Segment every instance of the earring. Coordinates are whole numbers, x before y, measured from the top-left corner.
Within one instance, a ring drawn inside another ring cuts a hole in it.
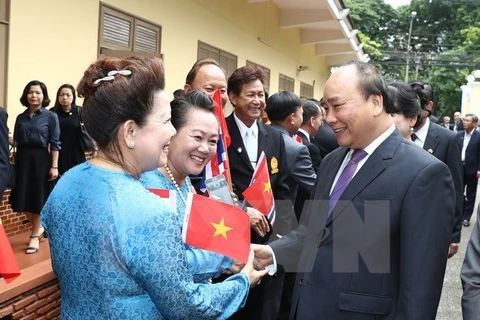
[[[128,144],[128,148],[130,149],[134,149],[135,145],[135,142],[134,141],[130,141]]]

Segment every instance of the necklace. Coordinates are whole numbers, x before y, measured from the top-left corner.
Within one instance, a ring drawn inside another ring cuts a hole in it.
[[[164,166],[171,181],[174,185],[176,189],[176,190],[180,197],[184,205],[185,203],[186,205],[186,199],[182,192],[181,192],[180,188],[173,175],[171,171],[167,165]],[[187,192],[188,194],[188,190],[191,189],[191,185],[189,183],[188,176],[185,181],[185,182],[187,186]]]
[[[98,156],[94,157],[99,160],[114,166],[117,167],[122,168],[120,169],[124,170],[122,166],[119,164],[109,160],[101,156],[96,155]]]

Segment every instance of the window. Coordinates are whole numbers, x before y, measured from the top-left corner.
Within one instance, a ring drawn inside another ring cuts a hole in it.
[[[289,91],[294,92],[294,79],[289,77],[282,74],[280,74],[279,77],[279,91]]]
[[[198,44],[198,48],[197,59],[204,59],[208,58],[216,60],[225,71],[227,79],[237,68],[237,56],[227,52],[215,47],[199,41]]]
[[[300,87],[300,98],[303,99],[309,99],[313,98],[314,94],[314,89],[313,85],[310,85],[303,82],[301,82]]]
[[[161,26],[148,22],[139,18],[106,6],[102,4],[100,15],[99,52],[101,54],[110,55],[120,57],[125,57],[131,55],[133,51],[137,55],[155,56],[161,57]]]
[[[267,68],[261,65],[255,63],[251,61],[247,60],[246,63],[248,65],[261,69],[265,72],[266,78],[264,86],[264,90],[269,94],[270,94],[270,69]]]
[[[6,104],[6,92],[7,84],[8,48],[9,19],[9,0],[0,0],[0,84],[0,106],[5,108]]]

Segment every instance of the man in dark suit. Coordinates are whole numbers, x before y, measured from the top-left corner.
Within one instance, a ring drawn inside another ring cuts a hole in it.
[[[457,111],[457,112],[454,113],[454,120],[453,129],[451,129],[455,132],[458,132],[464,130],[464,126],[463,121],[461,115],[461,113]]]
[[[290,198],[294,204],[297,195],[297,190],[302,189],[310,194],[316,179],[316,174],[313,168],[307,147],[292,138],[296,134],[303,120],[303,112],[301,99],[292,92],[287,91],[283,91],[274,94],[268,99],[266,109],[267,114],[271,122],[271,127],[276,129],[281,133],[285,144],[285,148],[288,174],[287,183],[290,193]]]
[[[281,133],[275,129],[257,120],[265,106],[265,95],[264,91],[265,73],[260,69],[248,65],[235,70],[228,80],[228,96],[235,110],[226,119],[231,141],[228,151],[233,190],[241,201],[245,197],[241,194],[249,185],[261,151],[265,152],[270,176],[270,182],[275,200],[276,218],[273,226],[273,236],[285,234],[297,226],[287,182],[288,175],[285,146]],[[233,319],[277,319],[279,311],[283,282],[283,275],[262,280],[261,284],[251,289],[245,307],[234,315]],[[252,243],[265,243],[269,238],[272,232],[268,233],[263,237],[252,231]]]
[[[480,219],[477,220],[473,228],[471,236],[467,246],[465,257],[461,270],[461,278],[463,291],[462,300],[462,312],[463,320],[476,320],[480,319],[480,285],[479,287],[480,279]]]
[[[455,211],[455,219],[452,228],[451,243],[449,247],[449,258],[457,253],[461,236],[464,197],[463,194],[464,187],[463,182],[463,166],[461,160],[461,145],[453,132],[433,123],[429,120],[429,116],[433,107],[434,95],[432,86],[423,80],[413,80],[410,84],[419,97],[422,109],[421,114],[421,123],[416,129],[412,138],[415,144],[416,144],[443,162],[449,167],[455,188],[455,198],[456,202]]]
[[[303,120],[302,100],[292,92],[287,91],[283,91],[274,94],[268,99],[266,109],[267,115],[271,122],[271,127],[279,131],[282,135],[285,145],[288,175],[287,183],[290,190],[290,197],[295,207],[295,212],[297,219],[300,217],[301,211],[297,203],[298,195],[304,198],[309,198],[315,182],[316,176],[307,147],[302,143],[292,138],[297,132]],[[293,273],[285,274],[281,307],[279,317],[281,319],[287,319],[290,312],[291,300],[295,277]]]
[[[449,170],[445,164],[404,139],[395,128],[390,115],[393,108],[386,86],[379,72],[374,66],[361,62],[354,62],[338,68],[330,77],[325,85],[323,102],[327,112],[327,120],[336,134],[341,148],[332,152],[322,160],[307,219],[297,230],[266,246],[253,246],[257,261],[265,266],[273,262],[273,253],[278,264],[284,266],[286,270],[298,270],[291,317],[298,320],[316,319],[404,319],[415,320],[434,319],[440,298],[447,259],[447,252],[454,211],[454,190]],[[433,197],[446,200],[442,202],[432,201]]]
[[[0,196],[3,196],[6,186],[8,177],[9,167],[9,142],[8,135],[7,118],[7,114],[5,110],[0,106]]]
[[[446,129],[453,130],[453,126],[450,122],[450,117],[446,116],[445,116],[443,120],[443,122],[442,126],[446,128]]]
[[[302,100],[303,116],[303,120],[301,125],[298,130],[297,135],[302,139],[302,143],[307,146],[309,152],[313,167],[315,172],[317,172],[321,162],[322,158],[320,151],[317,146],[313,142],[315,141],[315,137],[323,123],[323,114],[319,106],[314,102],[310,100]]]
[[[465,193],[463,213],[463,225],[467,227],[470,225],[470,220],[474,209],[478,180],[480,173],[480,133],[476,129],[478,121],[478,117],[473,114],[466,114],[463,120],[464,130],[457,133],[457,138],[462,148],[461,159],[463,164],[464,178],[464,185]]]
[[[323,114],[319,106],[314,101],[308,100],[302,100],[303,116],[303,121],[297,133],[298,137],[302,138],[302,143],[307,146],[310,156],[314,171],[317,172],[321,162],[322,158],[320,151],[316,145],[311,142],[321,126],[323,122]],[[299,189],[295,201],[295,211],[298,221],[300,221],[305,202],[310,198],[311,190],[307,192],[302,189]]]

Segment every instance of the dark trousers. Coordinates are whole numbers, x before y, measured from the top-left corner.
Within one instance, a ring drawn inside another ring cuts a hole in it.
[[[250,289],[246,304],[243,309],[240,310],[230,317],[229,320],[277,320],[279,315],[281,299],[282,299],[282,289],[284,281],[284,273],[282,272],[272,277],[267,275],[261,280],[261,284]]]
[[[475,201],[478,181],[478,177],[469,175],[464,175],[464,186],[466,189],[465,197],[464,201],[464,205],[463,220],[465,220],[470,221],[474,208]]]

